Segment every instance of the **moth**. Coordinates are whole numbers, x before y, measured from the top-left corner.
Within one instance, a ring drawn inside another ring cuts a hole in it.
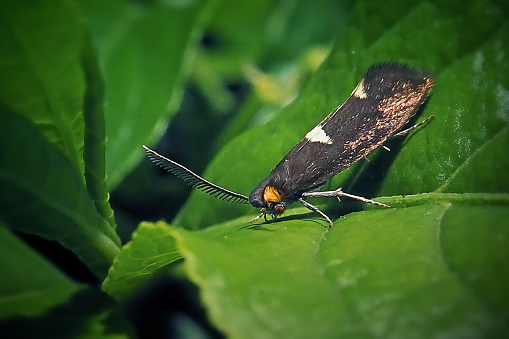
[[[389,138],[403,135],[429,120],[432,116],[419,124],[403,129],[409,120],[419,109],[427,98],[435,80],[432,75],[398,63],[383,63],[371,66],[366,72],[349,97],[314,128],[295,146],[288,153],[262,181],[247,196],[225,189],[206,180],[182,165],[167,158],[144,146],[149,158],[156,164],[170,172],[186,182],[191,186],[220,199],[236,204],[247,204],[260,209],[260,214],[251,221],[270,215],[275,218],[283,214],[288,205],[296,201],[325,218],[331,228],[333,223],[326,214],[307,201],[308,198],[323,197],[347,197],[384,207],[390,206],[375,201],[343,192],[340,188],[334,191],[317,191],[324,183],[380,146]]]

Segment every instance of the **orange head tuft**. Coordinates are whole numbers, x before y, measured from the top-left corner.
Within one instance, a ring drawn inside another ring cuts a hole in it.
[[[283,195],[281,191],[272,186],[267,186],[264,190],[263,197],[265,201],[269,204],[278,203],[282,201]]]

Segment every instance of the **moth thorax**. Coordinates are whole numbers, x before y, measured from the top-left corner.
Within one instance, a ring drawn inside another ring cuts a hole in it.
[[[266,186],[264,190],[263,197],[264,201],[268,203],[268,204],[272,204],[281,202],[283,197],[283,193],[279,190],[272,186],[268,185],[269,186]]]

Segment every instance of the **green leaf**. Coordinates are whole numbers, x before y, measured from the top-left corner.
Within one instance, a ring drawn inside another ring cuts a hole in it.
[[[509,282],[507,268],[509,229],[506,222],[509,212],[507,205],[485,207],[450,204],[428,204],[409,208],[353,213],[338,221],[330,231],[314,222],[293,219],[241,229],[246,221],[239,220],[236,224],[195,232],[180,230],[176,233],[178,246],[186,259],[184,264],[191,278],[200,288],[212,321],[229,337],[240,338],[379,337],[434,337],[446,333],[455,338],[469,333],[472,337],[487,337],[492,332],[509,334],[508,317],[509,294],[505,288]]]
[[[56,146],[69,160],[77,172],[83,175],[84,171],[83,151],[84,143],[84,125],[82,112],[84,85],[85,87],[81,61],[82,46],[86,36],[86,32],[74,7],[67,1],[46,1],[3,1],[0,5],[0,35],[2,39],[2,48],[0,54],[0,66],[2,77],[0,84],[0,101],[4,107],[21,114],[33,123],[46,139]]]
[[[506,221],[509,216],[509,193],[495,199],[489,194],[471,194],[466,197],[455,194],[437,194],[442,200],[437,203],[435,199],[422,200],[417,206],[353,213],[336,221],[335,226],[328,231],[326,222],[301,208],[295,209],[277,221],[249,226],[248,218],[242,218],[198,232],[192,232],[159,224],[142,223],[132,241],[117,259],[103,287],[108,293],[123,298],[164,266],[184,257],[184,267],[193,281],[198,285],[212,321],[230,337],[250,338],[293,337],[371,336],[432,337],[444,332],[456,337],[467,332],[479,338],[494,333],[509,334],[508,319],[509,301],[507,268],[509,229]]]
[[[405,144],[392,165],[393,169],[387,175],[382,190],[383,194],[427,192],[431,191],[460,193],[465,192],[509,192],[509,162],[499,160],[506,152],[509,124],[509,79],[505,76],[509,71],[509,59],[506,54],[509,50],[509,36],[507,23],[478,45],[476,49],[467,53],[437,76],[436,88],[429,103],[426,108],[426,112],[435,114],[436,118],[427,126],[415,134],[410,142]],[[488,175],[478,176],[480,172]]]
[[[104,86],[99,68],[91,44],[86,42],[82,58],[84,71],[86,79],[86,89],[84,97],[84,116],[85,130],[84,149],[85,173],[86,188],[99,213],[107,220],[112,228],[116,227],[113,211],[109,204],[109,195],[106,185],[106,164],[105,145],[107,141],[105,127],[104,104]]]
[[[16,316],[30,316],[41,315],[50,309],[67,301],[81,286],[72,282],[59,271],[21,241],[4,226],[0,224],[0,258],[1,256],[0,267],[3,277],[0,281],[0,319],[10,318]]]
[[[117,298],[122,298],[132,293],[141,286],[156,273],[166,266],[182,258],[181,253],[177,250],[172,230],[168,226],[161,222],[154,224],[145,222],[140,224],[137,230],[132,237],[132,241],[125,245],[122,251],[115,261],[109,272],[108,276],[103,283],[103,290]]]
[[[64,156],[47,142],[33,126],[23,118],[4,110],[0,109],[0,142],[3,148],[0,154],[0,184],[2,191],[0,198],[0,217],[14,230],[35,234],[45,238],[58,241],[64,246],[74,251],[84,263],[88,265],[97,276],[104,276],[119,250],[119,239],[113,228],[98,214],[83,185],[82,177]]]
[[[150,144],[156,141],[165,130],[168,117],[173,113],[179,104],[182,78],[192,59],[194,45],[197,37],[196,33],[209,13],[214,1],[170,2],[159,1],[146,3],[115,0],[117,1],[80,1],[80,5],[84,12],[97,48],[106,83],[106,121],[108,141],[106,152],[107,164],[108,186],[113,189],[123,178],[143,157],[142,144]]]
[[[98,276],[103,276],[118,251],[119,240],[114,231],[113,212],[109,206],[106,186],[104,150],[105,136],[104,115],[102,110],[104,90],[102,86],[101,77],[85,28],[74,6],[67,1],[57,1],[18,2],[1,3],[0,30],[5,45],[0,52],[0,66],[2,70],[2,79],[0,87],[0,116],[4,151],[1,155],[0,179],[5,189],[2,196],[2,218],[14,229],[35,234],[58,241],[78,254]]]

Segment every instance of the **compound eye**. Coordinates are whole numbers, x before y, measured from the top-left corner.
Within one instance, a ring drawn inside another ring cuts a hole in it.
[[[283,214],[285,210],[284,206],[281,204],[279,204],[274,207],[274,213],[277,214]]]

